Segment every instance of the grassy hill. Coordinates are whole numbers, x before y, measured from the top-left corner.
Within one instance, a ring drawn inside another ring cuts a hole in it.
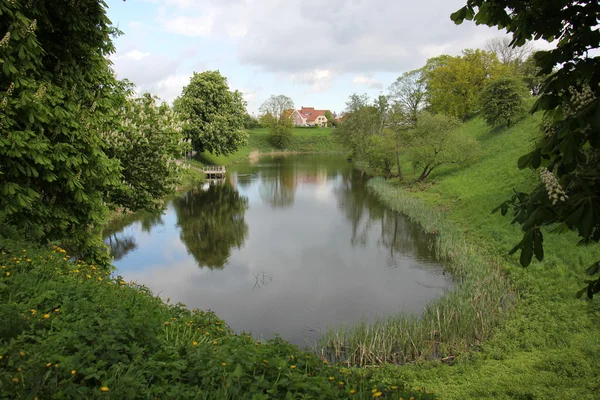
[[[458,354],[452,366],[436,362],[415,363],[398,369],[385,368],[380,374],[400,374],[410,385],[427,387],[444,399],[599,399],[600,392],[600,302],[575,299],[575,293],[584,286],[585,268],[600,257],[600,246],[574,247],[578,240],[575,234],[555,235],[546,233],[544,237],[545,259],[525,269],[518,264],[518,255],[508,256],[508,252],[520,239],[520,227],[510,225],[510,218],[490,213],[494,207],[511,196],[513,188],[526,190],[539,181],[536,172],[519,170],[516,165],[518,157],[528,151],[538,133],[539,116],[530,116],[508,130],[491,130],[479,117],[470,121],[461,128],[479,140],[483,149],[482,157],[472,166],[461,168],[447,168],[434,173],[428,186],[408,189],[393,181],[376,181],[373,186],[392,207],[404,210],[408,204],[401,199],[414,199],[427,208],[441,214],[476,250],[489,263],[497,266],[513,285],[517,298],[516,307],[486,341],[473,345],[477,351]],[[426,217],[414,216],[419,222]]]
[[[273,147],[270,143],[268,129],[264,128],[259,128],[248,131],[249,136],[247,144],[235,152],[226,156],[222,155],[218,156],[205,152],[197,156],[198,160],[204,164],[215,165],[227,165],[247,158],[253,152],[267,153],[276,152],[307,152],[316,153],[339,152],[344,151],[338,144],[334,142],[332,134],[333,128],[294,128],[290,145],[285,149],[278,149]]]

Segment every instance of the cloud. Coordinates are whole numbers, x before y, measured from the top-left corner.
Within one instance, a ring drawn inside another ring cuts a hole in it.
[[[432,46],[437,46],[441,50],[457,54],[462,48],[483,42],[494,33],[491,29],[467,23],[458,27],[450,20],[449,15],[464,4],[464,0],[432,0],[408,3],[391,0],[332,0],[325,2],[318,0],[302,0],[291,2],[282,2],[274,0],[256,0],[240,3],[227,15],[219,18],[234,18],[239,21],[245,21],[247,28],[246,34],[237,46],[241,62],[258,66],[267,71],[305,71],[324,69],[353,73],[378,72],[401,72],[422,66],[428,57],[435,55]]]
[[[163,25],[167,31],[187,36],[210,36],[215,20],[215,16],[210,14],[206,15],[203,15],[191,17],[185,16],[177,16],[166,20]]]
[[[297,74],[292,74],[290,75],[292,82],[309,85],[312,91],[317,92],[323,91],[328,89],[332,86],[333,75],[332,71],[325,69],[314,69],[314,70]]]
[[[352,83],[356,85],[365,85],[369,87],[370,88],[378,89],[382,89],[383,87],[383,83],[377,80],[370,76],[364,76],[358,75],[353,78],[353,79]]]

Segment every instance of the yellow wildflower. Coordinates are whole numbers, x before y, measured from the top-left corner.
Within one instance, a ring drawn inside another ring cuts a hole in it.
[[[21,355],[19,356],[25,356],[25,352],[23,351],[22,350],[19,354]]]
[[[19,382],[19,379],[17,377],[13,377],[15,378],[12,378],[12,382],[17,383]]]
[[[6,276],[8,277],[12,274],[10,272],[6,272]]]
[[[197,346],[198,344],[198,342],[194,341],[192,343],[193,346]]]
[[[354,390],[350,390],[349,392],[352,396],[353,395],[356,393],[356,390],[352,389]]]
[[[52,363],[47,363],[46,366],[48,368],[52,366]]]
[[[101,392],[108,392],[109,390],[109,388],[105,386],[104,386],[100,388]]]
[[[74,375],[76,374],[76,370],[71,370],[71,374]]]
[[[296,369],[296,365],[291,365],[290,368],[292,369]]]
[[[392,391],[393,390],[397,390],[399,388],[396,386],[391,386]]]
[[[222,364],[223,367],[227,366],[227,364],[228,363],[224,362]]]
[[[377,392],[373,394],[373,397],[380,397],[382,396],[382,392]]]
[[[375,389],[372,389],[371,393],[372,392],[374,394],[379,390]]]
[[[333,381],[335,378],[333,377],[329,377],[329,381]]]
[[[43,318],[46,319],[50,318],[50,315],[48,314],[44,314]]]
[[[99,280],[97,281],[101,281],[104,279],[101,277],[96,278]]]

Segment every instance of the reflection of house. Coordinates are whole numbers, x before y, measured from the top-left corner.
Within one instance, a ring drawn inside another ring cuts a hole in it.
[[[312,107],[303,107],[299,110],[288,110],[289,116],[292,120],[295,126],[312,126],[316,125],[321,126],[326,126],[328,121],[327,117],[324,115],[330,110],[316,110]]]

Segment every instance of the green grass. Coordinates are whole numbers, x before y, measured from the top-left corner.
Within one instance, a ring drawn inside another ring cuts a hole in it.
[[[382,381],[372,380],[372,370],[354,371],[338,366],[329,365],[313,354],[307,353],[280,339],[261,342],[244,333],[234,334],[214,313],[188,309],[182,304],[169,304],[152,295],[147,288],[112,277],[110,271],[73,259],[63,249],[38,247],[0,235],[0,399],[64,398],[69,399],[242,399],[263,400],[280,398],[293,399],[371,399],[375,390],[384,399],[396,399],[401,396],[427,400],[435,396],[405,387],[400,377],[391,377]]]
[[[268,128],[258,128],[249,131],[248,143],[243,147],[231,154],[218,156],[206,152],[196,156],[202,163],[210,165],[226,165],[238,162],[248,158],[251,152],[257,152],[262,153],[281,152],[323,153],[340,152],[344,150],[333,140],[332,132],[333,128],[320,128],[310,129],[294,128],[290,145],[285,149],[277,149],[270,144]]]
[[[518,264],[518,255],[508,257],[507,252],[520,240],[520,227],[510,225],[510,218],[489,213],[499,203],[511,196],[512,188],[528,190],[537,182],[538,176],[531,171],[519,171],[515,161],[530,148],[537,133],[538,116],[526,118],[509,130],[490,130],[478,117],[461,128],[481,141],[483,152],[481,159],[470,167],[441,169],[432,175],[431,182],[424,186],[404,188],[394,181],[378,182],[373,185],[385,202],[406,212],[429,231],[439,223],[441,236],[449,229],[451,238],[465,241],[467,253],[454,255],[481,258],[484,265],[469,265],[473,273],[496,267],[508,278],[516,293],[516,307],[486,341],[473,341],[474,351],[457,354],[452,366],[436,361],[423,361],[397,368],[383,368],[376,376],[401,376],[414,386],[423,386],[431,389],[444,399],[598,399],[600,391],[600,303],[576,299],[575,294],[583,285],[585,267],[600,258],[600,247],[575,247],[577,240],[574,234],[559,235],[545,234],[545,259],[525,269]],[[496,278],[481,287],[484,292],[495,291],[497,282]],[[467,323],[458,324],[465,333],[473,328],[467,325],[472,316],[467,313]],[[414,213],[411,209],[423,206],[431,212]],[[452,297],[439,302],[452,304]],[[426,310],[424,321],[431,317]]]

